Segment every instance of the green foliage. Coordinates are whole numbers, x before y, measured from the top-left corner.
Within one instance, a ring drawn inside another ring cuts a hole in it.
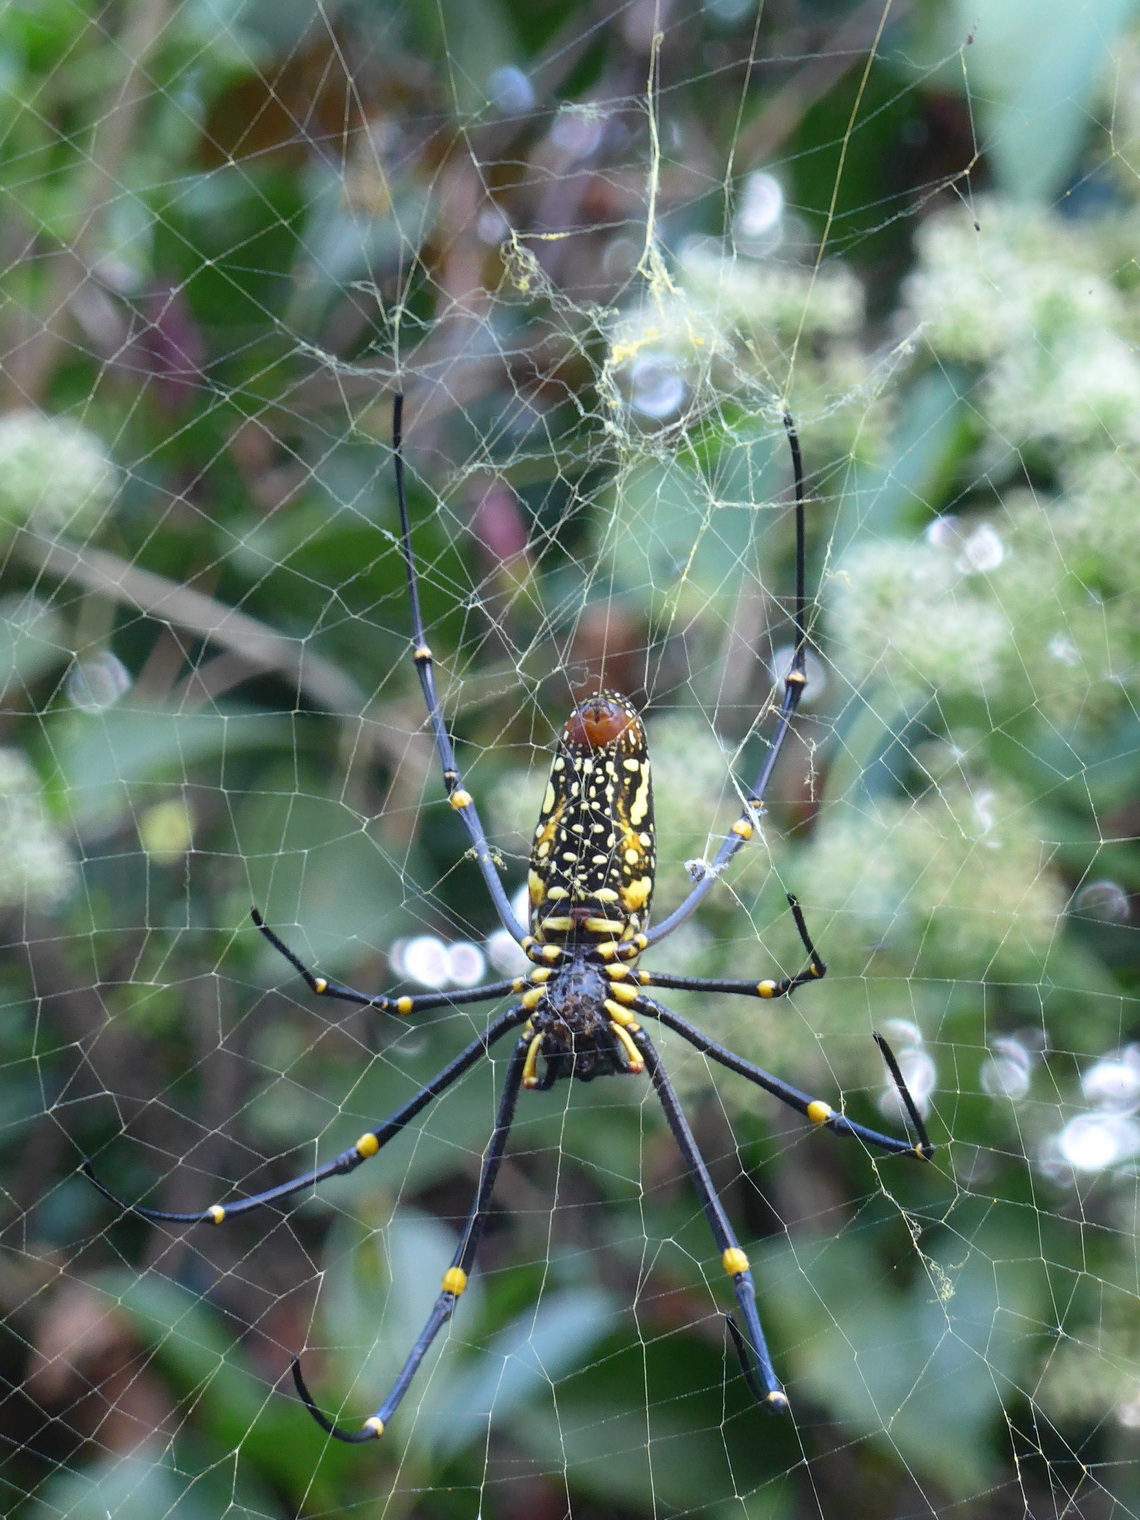
[[[0,971],[0,1156],[15,1245],[0,1263],[13,1433],[5,1509],[16,1520],[324,1515],[712,1515],[717,1520],[909,1512],[982,1513],[1004,1486],[1033,1513],[1072,1508],[1081,1473],[1134,1514],[1140,1349],[1133,1172],[1140,1145],[1134,932],[1140,466],[1136,245],[1140,48],[1129,3],[889,7],[872,55],[859,7],[708,5],[688,15],[630,6],[605,17],[555,3],[312,5],[195,0],[105,8],[36,1],[0,13],[0,181],[5,197],[0,519],[4,544],[0,900],[14,953]],[[250,902],[322,970],[371,989],[395,984],[398,942],[420,932],[490,950],[494,918],[441,785],[413,669],[388,441],[393,387],[409,393],[407,467],[424,608],[450,727],[512,892],[522,881],[551,738],[570,696],[602,677],[648,706],[662,860],[654,911],[668,913],[715,850],[764,754],[794,578],[784,407],[795,412],[810,474],[811,688],[754,842],[651,965],[713,976],[794,973],[801,953],[783,894],[799,894],[830,975],[788,1004],[673,999],[717,1039],[873,1124],[901,1125],[869,1034],[884,1028],[932,1113],[936,1165],[910,1169],[811,1132],[671,1039],[661,1043],[757,1271],[762,1315],[797,1421],[761,1423],[724,1346],[724,1274],[671,1142],[640,1083],[525,1096],[473,1285],[384,1441],[360,1450],[329,1444],[287,1388],[297,1350],[325,1407],[352,1421],[379,1403],[438,1290],[493,1115],[498,1065],[478,1069],[377,1161],[296,1207],[181,1236],[116,1217],[75,1173],[83,1153],[125,1194],[183,1210],[278,1183],[379,1123],[484,1024],[482,1007],[446,1010],[409,1028],[312,998],[248,925]]]

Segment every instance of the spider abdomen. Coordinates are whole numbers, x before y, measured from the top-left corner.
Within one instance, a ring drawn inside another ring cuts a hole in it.
[[[600,942],[628,939],[645,928],[656,874],[651,772],[644,727],[631,702],[616,692],[602,691],[577,706],[561,732],[534,837],[529,874],[530,928],[537,941],[565,943]]]

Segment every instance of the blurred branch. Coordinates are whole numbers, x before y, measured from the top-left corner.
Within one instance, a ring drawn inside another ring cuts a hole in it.
[[[832,90],[845,75],[865,60],[868,49],[875,43],[883,23],[883,0],[870,0],[833,32],[825,49],[812,58],[768,100],[752,125],[742,130],[733,157],[744,171],[766,162],[780,145],[796,131],[809,109]],[[896,23],[909,13],[912,0],[900,0],[892,8],[891,20]]]
[[[62,580],[104,595],[145,615],[181,627],[223,646],[242,661],[248,671],[282,673],[296,682],[298,691],[322,709],[337,716],[360,714],[366,702],[360,690],[331,662],[306,650],[305,642],[285,637],[252,617],[154,572],[142,569],[105,550],[86,548],[81,551],[60,542],[50,543],[23,532],[18,539],[18,552],[25,563]]]
[[[145,101],[157,88],[144,70],[168,20],[168,0],[138,0],[124,8],[124,24],[116,45],[123,71],[106,92],[102,111],[95,112],[87,150],[88,156],[75,191],[74,236],[69,245],[58,251],[43,302],[40,323],[31,342],[7,356],[5,367],[9,387],[27,402],[41,399],[65,339],[71,305],[88,280],[96,260],[95,247],[103,220],[124,193],[122,170]]]

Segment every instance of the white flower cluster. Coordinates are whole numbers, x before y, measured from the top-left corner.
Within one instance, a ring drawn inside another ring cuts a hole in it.
[[[794,413],[815,418],[815,447],[821,448],[820,415],[830,416],[844,399],[860,398],[850,417],[832,426],[844,448],[852,448],[868,429],[867,410],[872,369],[858,342],[864,319],[863,290],[857,277],[843,264],[830,263],[814,268],[775,258],[747,258],[713,238],[690,238],[681,246],[670,277],[657,279],[650,299],[621,314],[607,329],[608,354],[602,377],[602,392],[609,395],[616,422],[626,415],[643,429],[675,421],[693,404],[723,406],[736,397],[749,417],[790,393]]]
[[[831,577],[829,623],[837,662],[857,685],[870,678],[886,679],[903,696],[931,689],[947,696],[970,692],[984,693],[999,677],[1002,655],[1012,636],[1006,615],[989,598],[984,582],[966,557],[956,558],[944,544],[929,539],[910,543],[894,540],[859,544],[845,556]]]
[[[655,813],[661,866],[654,901],[654,917],[660,921],[678,905],[692,887],[693,877],[678,867],[677,862],[710,862],[729,824],[739,815],[740,800],[732,780],[732,752],[717,738],[710,721],[691,713],[682,712],[651,717],[646,728],[653,767]],[[718,890],[713,894],[713,907],[728,915],[738,892],[747,893],[767,872],[768,860],[759,829],[749,849],[738,860],[732,873],[733,892]]]
[[[805,337],[854,338],[862,329],[864,314],[863,291],[858,279],[845,264],[822,264],[818,270],[775,260],[755,261],[733,257],[712,239],[692,238],[683,245],[679,259],[680,279],[692,302],[717,325],[766,344],[776,335],[787,340],[801,334]]]
[[[74,421],[29,410],[16,410],[0,418],[0,523],[11,529],[24,526],[48,538],[62,531],[78,534],[96,523],[113,496],[117,481],[116,471],[97,436]]]
[[[988,366],[978,394],[982,410],[993,430],[1013,448],[1035,443],[1060,449],[1140,442],[1140,359],[1133,348],[1129,301],[1113,279],[1119,260],[1110,244],[1052,212],[992,200],[979,202],[972,213],[960,206],[922,223],[917,238],[918,265],[904,285],[904,326],[917,328],[940,359]]]
[[[75,867],[65,844],[49,822],[39,778],[18,750],[2,748],[0,756],[0,908],[43,912],[58,906],[69,895],[75,884]]]
[[[867,811],[846,810],[824,815],[798,874],[798,889],[816,914],[834,912],[826,935],[828,958],[865,971],[871,949],[896,971],[968,978],[984,974],[1034,975],[1057,934],[1065,907],[1065,890],[1050,865],[1034,815],[1013,788],[975,790],[949,777],[918,799],[889,798]]]
[[[1048,1174],[1063,1178],[1075,1172],[1094,1173],[1128,1166],[1131,1172],[1140,1153],[1140,1046],[1133,1044],[1106,1054],[1081,1074],[1081,1090],[1089,1109],[1071,1118],[1058,1133],[1048,1136],[1041,1149],[1041,1164]]]

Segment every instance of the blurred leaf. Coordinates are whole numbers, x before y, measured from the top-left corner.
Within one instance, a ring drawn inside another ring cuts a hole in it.
[[[419,1434],[441,1455],[453,1454],[472,1441],[485,1435],[491,1424],[506,1430],[519,1410],[546,1401],[562,1379],[583,1362],[611,1330],[617,1303],[598,1289],[575,1289],[545,1294],[480,1351],[451,1374],[445,1392],[424,1411],[419,1423]]]
[[[822,1241],[764,1246],[758,1274],[765,1284],[764,1300],[776,1308],[794,1372],[788,1383],[793,1397],[798,1383],[836,1420],[871,1437],[885,1437],[907,1467],[941,1483],[952,1493],[971,1494],[992,1479],[999,1459],[996,1443],[1005,1400],[1016,1388],[1031,1353],[1024,1329],[1047,1320],[1049,1295],[1047,1276],[1027,1235],[1009,1213],[993,1215],[973,1240],[947,1236],[923,1262],[905,1293],[891,1292],[865,1243],[849,1233]]]
[[[0,599],[0,692],[16,681],[24,687],[70,658],[70,652],[64,645],[64,624],[57,611],[47,603],[31,596],[7,596]]]
[[[447,58],[452,87],[451,100],[452,109],[460,119],[485,114],[491,97],[491,76],[498,67],[517,64],[520,51],[505,10],[498,0],[483,0],[476,8],[462,0],[443,0],[438,5],[430,0],[417,0],[420,25],[435,47]]]
[[[106,828],[133,813],[142,800],[132,789],[160,781],[186,782],[190,766],[229,757],[249,748],[290,744],[290,726],[272,718],[201,712],[180,712],[120,704],[94,715],[68,711],[51,724],[51,754],[56,766],[59,788],[65,792],[76,829]]]
[[[920,374],[908,389],[907,400],[881,459],[859,466],[843,493],[831,551],[833,561],[841,564],[843,554],[858,537],[913,536],[943,504],[972,438],[970,426],[969,378],[952,367],[941,366]]]
[[[158,1520],[215,1520],[223,1511],[227,1520],[259,1520],[265,1512],[258,1503],[257,1512],[234,1500],[232,1487],[221,1474],[195,1477],[183,1472],[157,1445],[120,1456],[103,1456],[81,1470],[64,1471],[48,1481],[24,1513],[32,1520]]]
[[[430,879],[410,851],[397,862],[372,837],[365,820],[342,802],[294,789],[297,779],[295,771],[283,776],[280,792],[271,791],[273,777],[265,776],[261,795],[241,797],[233,812],[237,852],[244,865],[249,887],[242,889],[243,905],[247,890],[269,924],[279,931],[309,963],[332,967],[360,960],[361,947],[378,950],[425,920],[407,902],[407,880]],[[275,968],[280,979],[285,964],[265,946],[261,965]]]
[[[635,464],[610,491],[610,504],[600,523],[603,534],[599,550],[611,567],[613,584],[652,618],[667,603],[674,617],[698,619],[716,611],[727,620],[756,557],[753,537],[764,524],[764,507],[786,484],[786,445],[770,433],[748,444],[725,442],[699,475],[687,458],[649,458]],[[702,447],[708,455],[713,444],[706,439]]]
[[[1134,0],[955,0],[950,6],[918,13],[929,32],[916,60],[920,68],[946,58],[938,77],[947,87],[967,90],[979,128],[978,147],[984,152],[1000,189],[1016,201],[1053,202],[1075,174],[1090,128],[1094,93],[1109,69],[1114,41],[1137,14]]]
[[[320,1463],[329,1451],[329,1441],[296,1399],[252,1372],[236,1336],[205,1300],[153,1272],[139,1276],[123,1271],[99,1273],[92,1281],[131,1322],[134,1330],[184,1395],[193,1396],[211,1438],[225,1451],[241,1449],[245,1457],[274,1478],[314,1497],[321,1492]]]
[[[381,1229],[366,1229],[355,1221],[341,1220],[330,1233],[324,1257],[324,1274],[319,1305],[320,1336],[333,1387],[343,1390],[342,1401],[328,1410],[337,1420],[354,1426],[376,1410],[386,1397],[439,1296],[442,1277],[458,1244],[455,1234],[433,1218],[401,1207]],[[450,1382],[463,1329],[456,1327],[456,1318],[468,1327],[478,1323],[481,1289],[477,1276],[473,1276],[450,1324],[444,1327],[427,1357],[396,1423],[385,1437],[401,1445],[419,1445],[423,1429],[415,1411],[418,1403],[431,1403]]]

